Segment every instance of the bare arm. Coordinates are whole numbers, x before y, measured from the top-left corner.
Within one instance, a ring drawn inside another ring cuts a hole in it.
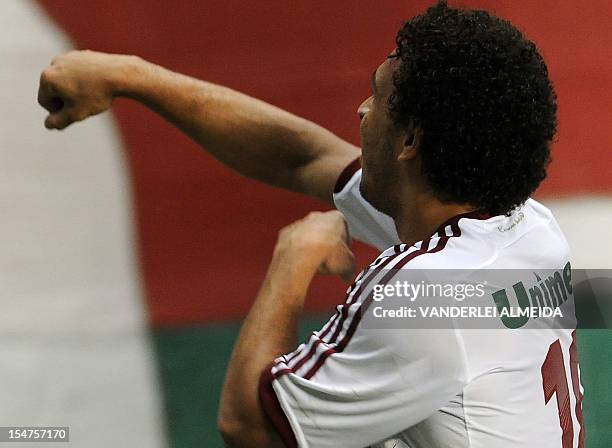
[[[134,56],[112,55],[89,51],[73,51],[57,58],[42,74],[38,102],[50,112],[45,124],[48,128],[63,129],[75,121],[79,121],[108,109],[115,97],[127,97],[142,103],[172,123],[224,164],[244,175],[275,186],[317,197],[331,203],[334,184],[343,168],[359,155],[359,149],[318,125],[264,102],[224,87],[175,73]]]
[[[268,422],[258,397],[258,382],[263,369],[277,357],[294,349],[297,341],[297,322],[311,281],[317,271],[340,275],[346,280],[350,280],[355,268],[354,258],[347,244],[348,237],[344,220],[340,212],[314,213],[281,231],[267,275],[256,299],[242,327],[229,364],[220,404],[218,425],[227,447],[255,448],[282,446],[275,431]]]

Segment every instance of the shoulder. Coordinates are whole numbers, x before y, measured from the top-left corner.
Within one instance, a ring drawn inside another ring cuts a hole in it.
[[[502,215],[491,217],[484,217],[473,214],[460,215],[451,219],[441,226],[434,235],[412,246],[400,245],[387,249],[381,256],[393,256],[404,260],[401,267],[405,269],[469,269],[523,267],[530,265],[536,258],[540,262],[554,266],[560,263],[565,263],[570,256],[570,250],[566,239],[551,211],[539,202],[529,199],[525,204],[508,215]],[[533,258],[534,253],[539,257]]]
[[[412,245],[402,244],[393,246],[384,251],[377,260],[389,258],[393,261],[386,262],[390,268],[397,269],[465,269],[471,267],[479,267],[497,253],[494,241],[483,234],[481,223],[484,219],[474,214],[464,214],[450,219],[438,228],[433,235]]]

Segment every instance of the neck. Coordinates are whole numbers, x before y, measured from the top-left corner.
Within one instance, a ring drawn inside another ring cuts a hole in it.
[[[463,204],[443,203],[429,195],[420,195],[408,204],[403,204],[394,220],[399,237],[402,242],[408,244],[412,244],[432,236],[439,226],[449,219],[460,214],[467,213],[475,210],[474,206]]]

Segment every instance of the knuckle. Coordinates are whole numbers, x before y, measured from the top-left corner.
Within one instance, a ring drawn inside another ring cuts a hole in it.
[[[316,219],[320,217],[323,213],[322,213],[318,211],[312,211],[308,213],[306,217],[308,219]]]
[[[50,68],[46,68],[46,69],[42,71],[40,80],[41,80],[42,83],[48,83],[51,81],[52,77],[52,71]]]
[[[283,227],[279,230],[278,234],[280,238],[286,237],[291,233],[293,226],[294,225],[288,225],[284,227]]]
[[[321,250],[325,248],[325,241],[317,236],[312,234],[307,234],[301,236],[296,243],[300,247],[306,250]]]
[[[82,109],[78,109],[73,112],[70,116],[71,121],[81,121],[88,117],[89,114],[88,114],[86,110]]]

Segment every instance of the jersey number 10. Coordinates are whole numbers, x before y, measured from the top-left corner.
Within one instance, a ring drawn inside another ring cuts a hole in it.
[[[548,404],[553,395],[556,394],[560,425],[562,432],[562,448],[573,448],[574,431],[570,403],[570,395],[562,349],[559,339],[558,339],[550,345],[545,361],[541,366],[545,403]],[[580,426],[580,431],[578,439],[578,448],[584,448],[584,438],[582,404],[582,395],[580,388],[577,353],[576,348],[576,331],[572,331],[572,343],[570,347],[570,370],[573,390],[576,400],[575,413]]]

